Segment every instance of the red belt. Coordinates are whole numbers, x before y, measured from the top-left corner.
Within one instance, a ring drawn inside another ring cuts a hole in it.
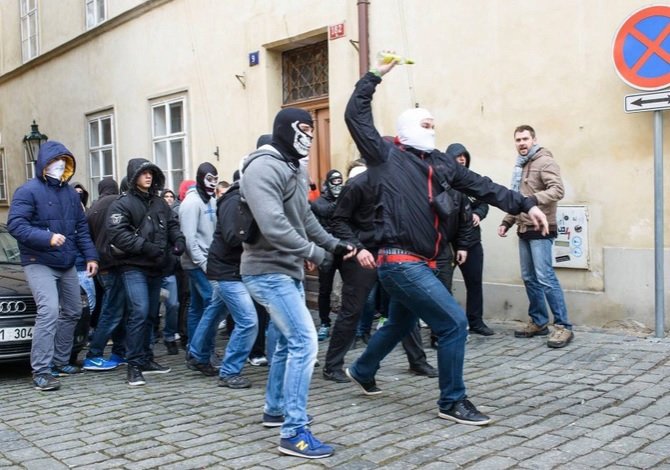
[[[380,254],[377,259],[377,266],[381,266],[382,264],[389,263],[417,262],[422,262],[427,264],[429,268],[433,269],[437,269],[436,260],[429,260],[425,258],[415,255],[405,254]]]

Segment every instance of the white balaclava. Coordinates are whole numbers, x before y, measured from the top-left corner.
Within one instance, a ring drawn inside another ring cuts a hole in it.
[[[434,129],[426,129],[421,126],[421,121],[425,119],[432,119],[433,117],[430,112],[422,108],[410,108],[399,115],[397,122],[397,133],[400,143],[417,149],[423,151],[430,152],[435,149],[435,133]]]
[[[61,181],[62,177],[64,173],[66,164],[64,160],[60,159],[54,161],[47,165],[45,172],[46,175],[55,179]]]

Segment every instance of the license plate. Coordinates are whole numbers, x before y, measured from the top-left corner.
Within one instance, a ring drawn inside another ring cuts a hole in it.
[[[12,328],[0,328],[0,342],[4,342],[23,341],[32,340],[33,334],[33,327],[16,327]]]

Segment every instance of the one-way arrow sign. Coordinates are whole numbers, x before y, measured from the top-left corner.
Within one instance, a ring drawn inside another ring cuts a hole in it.
[[[625,96],[624,108],[626,113],[650,111],[670,109],[670,91],[648,93],[628,95]]]

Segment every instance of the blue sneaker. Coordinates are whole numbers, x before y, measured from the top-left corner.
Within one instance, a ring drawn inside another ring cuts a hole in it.
[[[334,451],[332,447],[323,443],[313,436],[308,428],[304,427],[299,429],[297,433],[294,437],[281,439],[278,449],[283,454],[312,459],[316,459],[328,457],[332,455]]]
[[[87,358],[84,360],[83,367],[84,370],[97,371],[105,371],[112,370],[117,368],[119,364],[115,362],[105,360],[103,357],[96,357],[94,358]]]
[[[128,364],[127,360],[123,357],[116,354],[112,353],[107,361],[107,362],[111,363],[116,364],[117,367],[122,365],[126,365]]]
[[[60,383],[58,379],[49,374],[40,374],[33,377],[34,389],[41,391],[47,391],[58,390],[60,387]]]
[[[330,326],[326,325],[322,325],[319,329],[317,334],[318,338],[318,341],[323,341],[325,340],[329,337],[330,333]]]

